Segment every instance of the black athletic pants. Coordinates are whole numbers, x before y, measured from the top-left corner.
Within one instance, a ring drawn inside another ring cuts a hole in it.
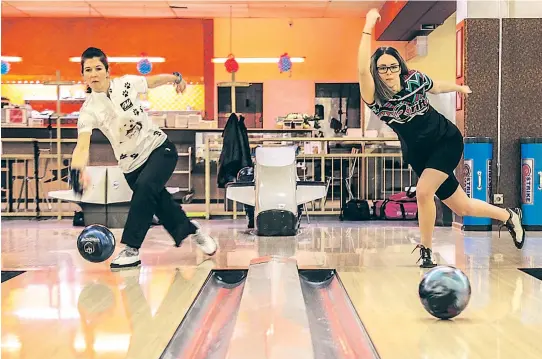
[[[129,213],[124,229],[121,242],[131,247],[139,249],[152,223],[153,216],[156,215],[167,231],[173,238],[177,246],[181,244],[182,240],[191,234],[196,233],[197,228],[192,224],[179,204],[175,202],[170,193],[166,190],[165,186],[176,166],[178,158],[177,150],[174,144],[167,140],[162,145],[153,151],[145,163],[134,171],[124,175],[133,193]]]

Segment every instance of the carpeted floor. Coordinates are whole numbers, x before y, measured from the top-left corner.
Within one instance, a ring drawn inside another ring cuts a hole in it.
[[[518,269],[540,280],[542,280],[542,268],[520,268]]]
[[[25,273],[25,271],[1,271],[1,281],[2,283],[15,277],[21,274]]]

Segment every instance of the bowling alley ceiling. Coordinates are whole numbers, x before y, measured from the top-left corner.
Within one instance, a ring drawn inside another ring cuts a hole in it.
[[[2,16],[7,17],[86,17],[111,18],[222,18],[231,16],[241,18],[331,18],[364,17],[368,10],[375,7],[380,9],[386,1],[329,0],[285,1],[251,0],[232,0],[228,1],[214,0],[164,1],[160,0],[150,1],[126,0],[120,1],[98,0],[55,1],[45,0],[39,1],[2,0]]]

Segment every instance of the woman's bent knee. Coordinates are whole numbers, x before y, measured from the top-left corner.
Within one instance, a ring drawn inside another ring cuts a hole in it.
[[[419,202],[435,201],[434,200],[435,192],[427,188],[422,186],[423,187],[417,187],[416,190],[416,197]]]

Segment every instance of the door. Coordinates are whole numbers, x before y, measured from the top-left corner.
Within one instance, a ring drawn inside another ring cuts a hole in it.
[[[241,114],[245,117],[245,123],[247,128],[263,128],[263,83],[253,83],[249,85],[251,86],[235,87],[236,107],[236,113]],[[231,100],[231,87],[220,87],[218,89],[218,127],[223,129],[232,111]]]

